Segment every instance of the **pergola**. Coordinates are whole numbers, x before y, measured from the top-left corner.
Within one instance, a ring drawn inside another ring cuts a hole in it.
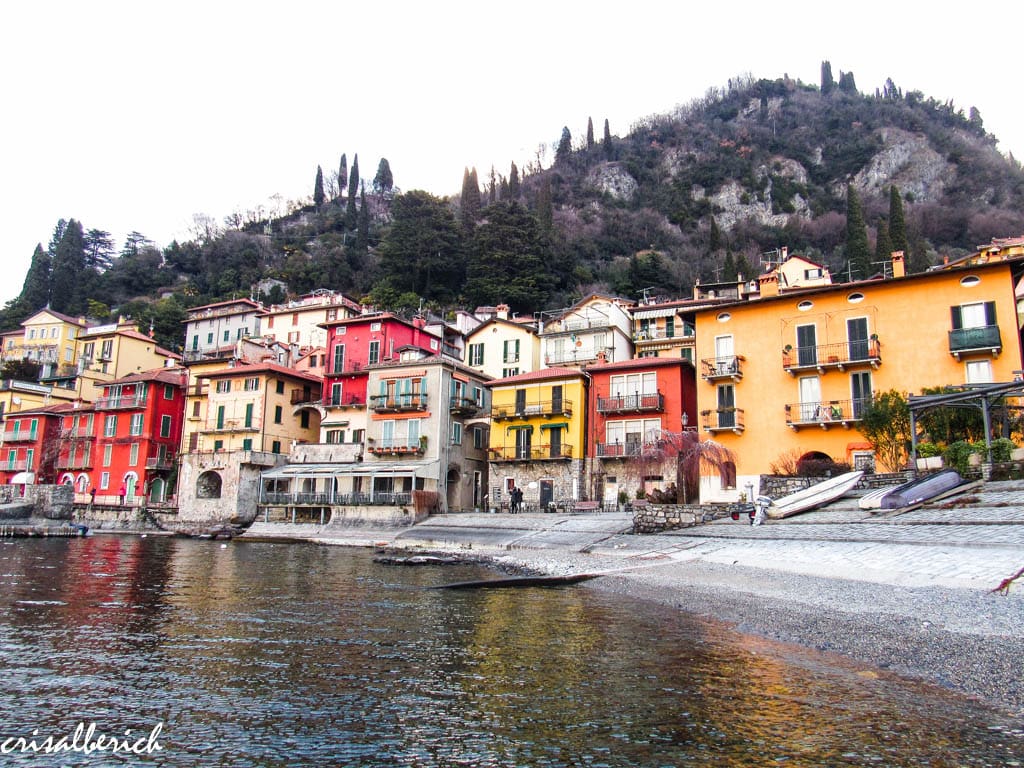
[[[910,395],[908,399],[910,418],[911,446],[911,462],[917,459],[917,437],[916,424],[918,415],[932,408],[944,407],[977,408],[982,411],[986,446],[986,461],[991,464],[991,412],[995,405],[1006,409],[1005,398],[1015,396],[1024,397],[1024,379],[1016,378],[1011,382],[998,383],[982,385],[965,385],[952,392],[928,395]],[[1018,404],[1011,407],[1019,411],[1023,406]]]

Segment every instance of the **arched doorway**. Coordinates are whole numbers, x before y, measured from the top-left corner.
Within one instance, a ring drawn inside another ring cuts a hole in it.
[[[125,500],[131,503],[130,501],[136,494],[136,488],[138,481],[138,475],[134,472],[127,472],[124,478],[125,496]]]
[[[166,483],[162,478],[158,477],[152,480],[150,484],[149,500],[153,502],[162,502],[165,500],[166,488]]]
[[[449,511],[461,509],[459,484],[462,477],[460,470],[456,466],[451,466],[448,471],[446,483],[447,493],[446,495],[447,509]]]
[[[200,499],[216,499],[221,497],[222,480],[220,475],[214,471],[206,471],[199,475],[196,482],[196,497]]]

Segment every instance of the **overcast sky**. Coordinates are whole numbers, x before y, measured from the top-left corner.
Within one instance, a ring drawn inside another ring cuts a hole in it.
[[[361,179],[371,181],[382,156],[388,159],[397,188],[445,195],[459,192],[464,168],[476,166],[482,181],[492,165],[506,176],[513,160],[522,170],[545,145],[547,166],[564,125],[579,139],[592,117],[598,139],[608,118],[613,135],[625,135],[641,117],[668,112],[741,74],[773,79],[786,75],[817,85],[822,60],[830,60],[834,77],[852,70],[859,90],[870,94],[890,77],[905,91],[915,90],[968,111],[974,105],[1004,151],[1024,159],[1024,117],[1013,39],[1024,23],[1024,4],[983,2],[916,9],[905,3],[732,2],[700,4],[639,0],[623,3],[520,0],[512,5],[477,2],[235,2],[179,0],[173,3],[58,1],[8,4],[0,33],[4,112],[0,187],[5,275],[0,302],[17,296],[36,243],[47,243],[60,217],[112,233],[120,250],[127,232],[139,231],[161,246],[188,237],[194,213],[222,219],[234,212],[311,196],[317,165],[334,174],[344,152],[350,168],[357,154]]]

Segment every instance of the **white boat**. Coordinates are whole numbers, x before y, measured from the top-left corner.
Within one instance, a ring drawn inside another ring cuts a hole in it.
[[[864,471],[854,471],[831,478],[802,490],[774,501],[767,511],[768,518],[780,519],[821,506],[837,499],[849,492],[863,476]]]
[[[860,497],[858,504],[861,510],[871,510],[880,508],[883,499],[886,495],[901,487],[896,485],[875,489]]]

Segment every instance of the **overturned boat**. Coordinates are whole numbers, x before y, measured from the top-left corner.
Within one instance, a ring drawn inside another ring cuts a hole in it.
[[[862,477],[865,472],[858,470],[833,477],[797,492],[773,501],[767,510],[767,517],[774,519],[782,519],[829,503],[841,497],[850,491]]]

